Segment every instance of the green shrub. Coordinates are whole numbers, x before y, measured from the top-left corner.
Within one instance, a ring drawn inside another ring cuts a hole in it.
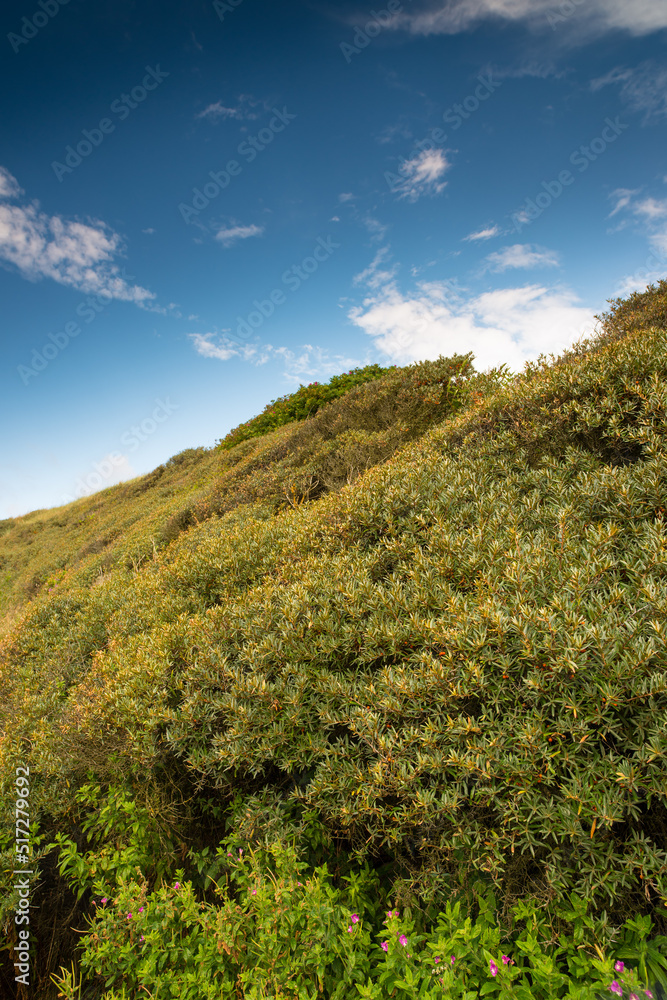
[[[515,907],[516,926],[505,934],[496,922],[496,900],[491,892],[482,896],[476,920],[463,916],[460,902],[449,902],[429,929],[408,911],[388,909],[376,875],[366,866],[335,889],[326,864],[310,873],[292,846],[275,843],[260,851],[239,849],[234,835],[216,850],[216,904],[202,903],[180,869],[171,881],[150,892],[145,878],[120,878],[114,891],[98,881],[92,926],[83,941],[82,972],[89,982],[105,982],[107,1000],[147,993],[168,1000],[195,1000],[200,997],[322,997],[337,1000],[354,996],[378,999],[397,995],[424,998],[489,996],[505,1000],[593,1000],[601,995],[650,996],[647,971],[666,983],[667,960],[655,945],[645,945],[650,922],[626,922],[622,945],[605,956],[603,928],[587,915],[588,904],[573,896],[558,914],[571,933],[553,938],[553,930],[534,904]],[[79,994],[71,975],[63,970],[57,981],[66,1000],[74,1000]],[[626,969],[622,958],[640,960],[641,969]]]

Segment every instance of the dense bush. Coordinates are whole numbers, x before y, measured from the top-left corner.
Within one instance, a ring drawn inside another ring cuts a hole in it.
[[[214,987],[247,997],[304,995],[345,995],[494,996],[524,1000],[621,994],[615,962],[633,962],[644,986],[659,979],[667,929],[667,643],[666,639],[667,335],[664,325],[617,332],[618,304],[597,337],[510,378],[503,368],[480,375],[468,355],[395,370],[323,404],[314,415],[230,448],[166,466],[144,493],[109,491],[65,509],[19,520],[0,540],[19,532],[36,547],[63,531],[73,558],[92,545],[78,567],[66,561],[8,627],[0,645],[0,783],[4,811],[0,839],[4,883],[0,919],[13,937],[13,782],[18,761],[30,765],[36,941],[45,999],[49,975],[74,956],[79,967],[60,980],[68,998],[82,972],[89,995],[203,997]],[[67,912],[67,927],[93,921],[78,958],[56,932]],[[395,905],[402,916],[387,938],[382,913]],[[432,976],[436,957],[452,962],[447,977]],[[154,963],[170,948],[174,975]],[[96,553],[115,519],[118,536]],[[645,299],[641,309],[659,318],[658,303]],[[126,917],[140,899],[142,923]]]
[[[331,378],[328,383],[321,384],[317,382],[311,383],[307,386],[302,385],[295,392],[271,401],[261,414],[235,428],[217,443],[220,448],[229,449],[243,441],[265,434],[290,422],[303,420],[315,414],[322,405],[346,394],[351,388],[382,377],[389,369],[385,369],[375,363]]]

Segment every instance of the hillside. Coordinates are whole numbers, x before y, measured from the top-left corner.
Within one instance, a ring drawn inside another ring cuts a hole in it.
[[[667,281],[645,293],[612,302],[595,337],[510,377],[504,368],[479,374],[471,354],[339,378],[329,396],[317,385],[268,406],[263,418],[237,428],[213,450],[189,449],[150,474],[63,507],[0,523],[3,631],[0,647],[3,903],[0,912],[10,948],[17,944],[14,840],[17,766],[29,768],[29,808],[34,854],[31,879],[34,987],[15,993],[9,950],[0,969],[3,995],[50,997],[418,997],[589,998],[616,993],[624,958],[634,990],[667,984],[667,535],[664,518],[667,477]]]

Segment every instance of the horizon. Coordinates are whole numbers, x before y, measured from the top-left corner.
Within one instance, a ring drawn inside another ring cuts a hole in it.
[[[667,12],[646,0],[627,5],[618,0],[518,0],[510,10],[504,0],[387,0],[375,5],[298,0],[285,11],[262,0],[200,0],[190,5],[144,0],[131,12],[104,1],[93,8],[74,0],[33,0],[4,15],[5,126],[0,164],[0,285],[5,303],[3,389],[4,420],[0,518],[23,516],[143,475],[188,447],[208,447],[282,395],[365,364],[400,365],[473,351],[477,371],[505,364],[514,374],[541,355],[557,354],[588,334],[610,298],[627,295],[667,276],[667,176],[661,144],[667,113],[667,71],[661,67]]]

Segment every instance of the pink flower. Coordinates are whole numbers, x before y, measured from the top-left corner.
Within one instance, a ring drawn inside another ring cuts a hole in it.
[[[359,917],[356,913],[351,916],[352,923],[358,923],[360,918]]]
[[[496,976],[498,972],[498,968],[493,960],[490,960],[490,970],[491,974],[495,977]]]
[[[255,889],[253,889],[251,893],[252,895],[256,895],[257,894],[257,890]]]
[[[615,972],[621,974],[624,970],[624,963],[620,960],[615,963],[614,968]]]
[[[180,888],[180,884],[181,883],[177,882],[174,887],[175,889],[179,889]]]
[[[145,940],[143,934],[140,939],[142,941],[144,941]]]
[[[140,907],[138,912],[140,912],[140,913],[144,911],[144,907],[142,907],[144,906]]]
[[[618,995],[622,996],[623,991],[622,988],[616,980],[613,980],[609,987],[609,990]]]
[[[645,995],[650,999],[648,1000],[653,1000],[653,995],[651,991],[650,990],[646,990],[644,991]]]
[[[503,963],[506,965],[511,961],[508,956],[503,955],[502,958]]]
[[[352,925],[349,925],[347,929],[349,933],[353,931],[353,929]]]
[[[389,942],[385,941],[381,943],[381,947],[383,951],[387,952],[388,950],[388,943]]]
[[[127,919],[131,919],[132,918],[132,914],[133,913],[129,912],[127,914]]]
[[[629,995],[629,1000],[639,1000],[639,997],[634,993],[633,993]]]
[[[452,953],[451,958],[451,962],[452,968],[454,965],[456,960],[454,955]]]
[[[402,934],[399,938],[399,943],[404,947],[406,947],[408,942],[406,936]]]
[[[101,899],[102,904],[106,904],[107,900],[107,897],[105,897]]]
[[[435,963],[439,963],[440,962],[440,958],[439,957],[435,957]]]

